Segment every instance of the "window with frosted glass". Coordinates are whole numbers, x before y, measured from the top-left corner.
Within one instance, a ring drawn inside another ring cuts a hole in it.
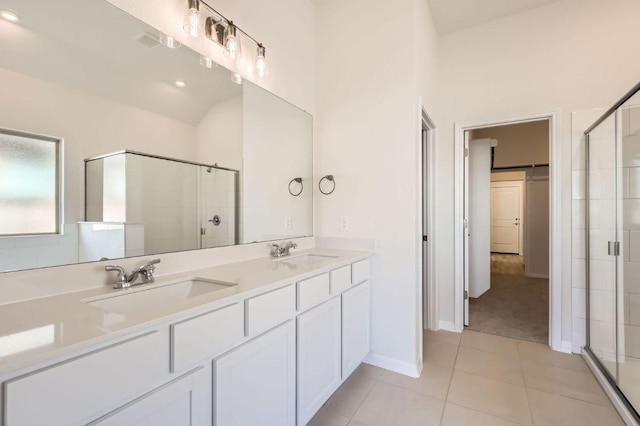
[[[4,130],[0,129],[0,236],[36,234],[50,234],[59,232],[58,220],[59,202],[58,178],[59,174],[58,154],[60,141],[42,136]]]

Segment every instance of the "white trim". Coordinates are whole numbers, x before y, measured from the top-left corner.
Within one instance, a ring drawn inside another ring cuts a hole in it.
[[[558,136],[558,115],[555,111],[490,120],[490,119],[461,123],[455,123],[454,142],[454,260],[455,309],[454,310],[455,328],[458,332],[463,330],[463,288],[464,282],[462,273],[464,265],[463,238],[463,212],[464,182],[463,170],[464,164],[464,132],[467,130],[534,121],[549,120],[550,204],[550,273],[549,286],[550,290],[549,329],[549,344],[553,350],[562,350],[561,334],[562,330],[562,295],[561,268],[562,262],[560,220],[562,211],[561,188],[560,178],[561,172],[560,149],[560,140]]]
[[[423,275],[423,260],[421,256],[419,264],[419,282],[423,289],[421,296],[424,315],[421,328],[435,330],[438,324],[439,318],[438,291],[435,278],[436,260],[435,228],[434,227],[436,210],[435,205],[435,193],[436,189],[435,180],[435,172],[436,126],[433,120],[421,104],[420,137],[419,153],[422,154],[423,147],[422,136],[422,131],[426,128],[428,132],[427,143],[427,176],[428,185],[427,192],[428,196],[427,231],[428,238],[427,247],[427,270],[426,285]],[[419,197],[419,213],[418,218],[419,222],[420,248],[419,253],[422,253],[422,244],[423,198],[422,171],[423,173],[422,155],[420,156],[418,193]]]
[[[422,362],[420,359],[416,364],[402,361],[396,359],[373,353],[369,353],[362,362],[375,366],[401,374],[415,378],[419,378],[422,370]]]
[[[455,323],[450,321],[448,321],[440,320],[438,329],[441,330],[449,331],[454,332],[461,332],[461,330],[457,329]]]
[[[565,353],[572,353],[572,342],[570,341],[563,340],[561,343],[561,351]]]
[[[591,358],[584,352],[582,352],[582,356],[586,363],[612,403],[617,412],[625,423],[627,426],[639,426],[633,415],[629,410],[626,405],[616,391],[614,390],[609,382]]]

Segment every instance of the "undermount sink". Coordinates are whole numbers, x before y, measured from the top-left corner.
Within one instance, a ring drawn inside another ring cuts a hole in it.
[[[126,290],[120,290],[116,293],[99,299],[84,300],[83,302],[89,305],[103,310],[103,311],[122,314],[129,314],[160,306],[183,301],[202,295],[213,292],[230,288],[236,284],[232,283],[201,278],[193,278],[173,283],[143,285],[138,288],[134,288]]]
[[[340,257],[341,256],[335,256],[315,254],[306,254],[302,255],[284,258],[277,261],[281,262],[298,266],[306,266],[311,265]]]

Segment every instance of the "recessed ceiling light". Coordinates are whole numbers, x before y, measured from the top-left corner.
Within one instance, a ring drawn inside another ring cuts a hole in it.
[[[10,10],[0,10],[0,18],[7,21],[12,22],[17,22],[20,20],[20,16],[15,12]]]
[[[186,85],[186,83],[185,82],[181,80],[177,80],[175,83],[176,86],[180,88],[184,88]]]

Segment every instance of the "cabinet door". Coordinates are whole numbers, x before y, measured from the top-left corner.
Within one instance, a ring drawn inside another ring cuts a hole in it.
[[[297,369],[298,391],[297,405],[298,425],[305,425],[340,385],[342,372],[341,363],[341,305],[340,297],[336,297],[298,316],[297,321]]]
[[[358,366],[370,351],[370,282],[367,281],[350,289],[342,294],[342,377],[344,381]]]
[[[214,360],[214,417],[216,426],[269,426],[276,425],[280,426],[295,425],[295,376],[296,362],[295,346],[296,338],[294,321],[290,321]]]
[[[110,426],[125,426],[129,425],[144,426],[197,426],[211,423],[211,401],[210,368],[200,367],[139,398],[103,417],[91,423],[91,425]]]

